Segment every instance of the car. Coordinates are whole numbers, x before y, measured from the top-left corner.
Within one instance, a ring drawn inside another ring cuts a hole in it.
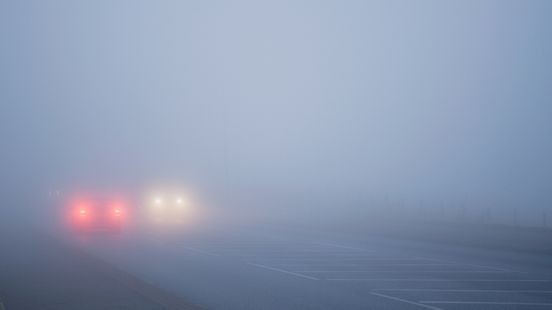
[[[97,232],[101,231],[114,232],[120,232],[123,228],[128,216],[128,207],[126,202],[122,198],[108,197],[85,197],[71,200],[68,207],[69,222],[72,229],[78,232]]]
[[[146,217],[151,224],[158,225],[176,225],[178,226],[186,223],[190,219],[192,203],[188,197],[177,192],[168,191],[163,193],[156,193],[153,197],[149,197],[146,202]]]

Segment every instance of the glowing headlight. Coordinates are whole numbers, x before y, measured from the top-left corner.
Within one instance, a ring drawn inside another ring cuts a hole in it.
[[[157,205],[161,205],[163,202],[162,198],[158,197],[154,199],[154,204]]]

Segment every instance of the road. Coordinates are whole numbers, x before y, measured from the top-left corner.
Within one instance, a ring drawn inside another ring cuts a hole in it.
[[[484,250],[476,248],[449,246],[384,238],[375,236],[348,236],[300,229],[256,227],[218,228],[177,234],[128,231],[118,236],[86,236],[70,240],[74,246],[156,287],[206,309],[451,309],[552,309],[552,260],[549,256]]]
[[[38,309],[55,310],[122,309],[150,310],[173,309],[198,309],[177,296],[169,294],[85,252],[78,248],[23,225],[15,229],[5,229],[6,225],[0,225],[0,310],[22,309],[27,310]]]

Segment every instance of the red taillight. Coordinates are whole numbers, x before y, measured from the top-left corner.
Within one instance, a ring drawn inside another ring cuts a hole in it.
[[[75,211],[74,211],[78,217],[88,217],[90,214],[91,213],[90,206],[89,204],[80,204],[75,207]]]
[[[126,216],[126,205],[124,202],[120,201],[113,201],[110,205],[109,209],[110,217],[118,221],[123,220]]]

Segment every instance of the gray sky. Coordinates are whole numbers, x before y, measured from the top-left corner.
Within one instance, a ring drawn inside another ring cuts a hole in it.
[[[323,193],[339,197],[368,193],[418,199],[481,199],[535,206],[552,204],[552,103],[552,1],[290,1],[3,1],[0,5],[0,122],[2,182],[33,182],[40,185],[74,182],[123,182],[161,178],[179,179],[234,191],[258,190],[277,193],[296,191]]]

